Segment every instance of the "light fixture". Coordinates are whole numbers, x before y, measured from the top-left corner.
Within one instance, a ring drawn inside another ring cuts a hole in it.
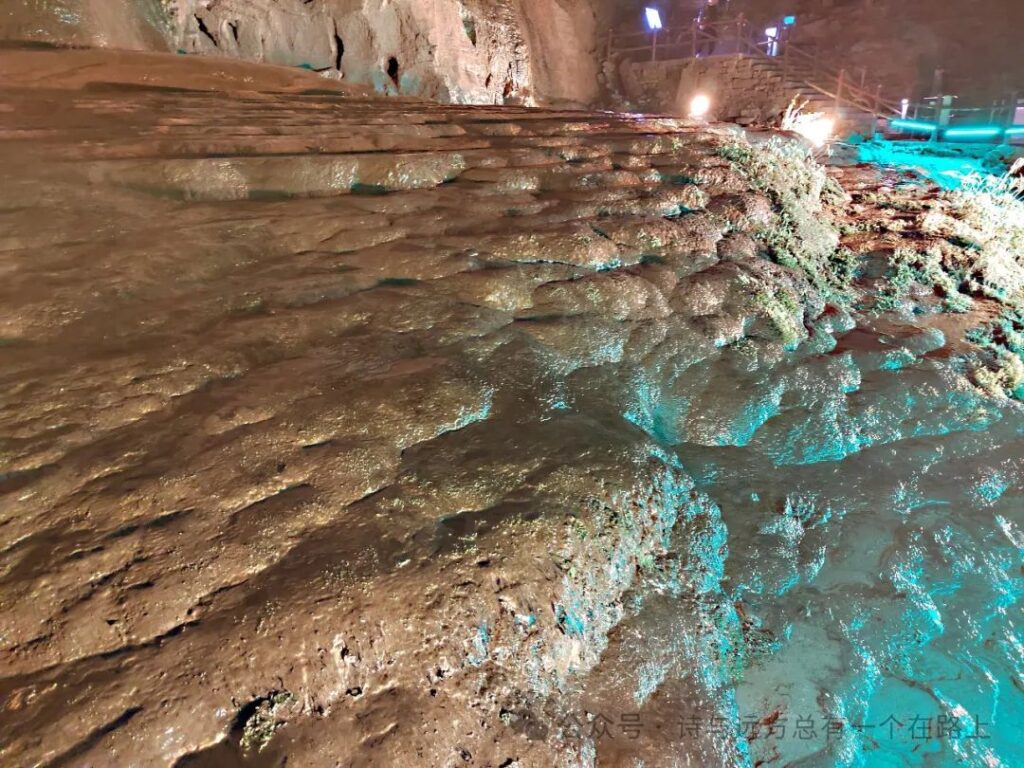
[[[709,113],[711,105],[711,100],[706,94],[698,93],[691,100],[689,110],[689,116],[693,119],[704,119]]]
[[[834,131],[836,122],[833,117],[822,115],[817,115],[811,119],[802,121],[798,121],[794,128],[795,132],[804,137],[816,147],[822,147],[831,139]]]
[[[891,127],[899,131],[932,133],[936,131],[937,125],[932,123],[928,123],[923,121],[900,119],[893,119],[889,121]]]
[[[795,25],[797,18],[795,15],[788,15],[783,18],[783,24],[786,26],[791,26]]]
[[[647,25],[650,31],[655,31],[662,29],[662,23],[660,13],[657,8],[647,7],[645,9],[645,16]]]
[[[1002,128],[995,126],[981,126],[979,127],[972,127],[950,128],[945,131],[944,138],[993,138],[1002,133]]]
[[[909,112],[910,102],[909,98],[903,98],[901,101],[901,118],[906,119]]]

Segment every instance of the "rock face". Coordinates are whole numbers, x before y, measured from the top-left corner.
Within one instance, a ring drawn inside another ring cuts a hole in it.
[[[596,24],[594,5],[584,0],[446,0],[442,2],[327,0],[313,4],[295,0],[229,0],[213,3],[196,0],[172,0],[172,13],[178,47],[189,52],[215,53],[292,66],[304,66],[374,86],[378,91],[420,95],[434,100],[467,103],[502,103],[508,100],[587,103],[597,95]]]
[[[0,161],[0,361],[0,760],[4,765],[141,766],[657,766],[846,765],[917,764],[923,742],[908,729],[915,715],[958,730],[923,740],[930,765],[1020,765],[1020,571],[1024,417],[1018,405],[975,388],[934,313],[862,313],[833,278],[849,258],[871,290],[871,256],[843,256],[828,212],[848,199],[793,147],[754,148],[727,130],[637,116],[459,106],[367,97],[300,72],[199,57],[8,50],[0,52]],[[903,725],[892,739],[864,735],[890,714]]]
[[[507,103],[582,105],[592,102],[598,94],[596,46],[598,19],[606,3],[587,0],[370,0],[218,0],[46,0],[16,0],[0,14],[0,39],[37,40],[62,44],[91,45],[136,50],[177,50],[183,53],[225,56],[315,70],[327,76],[374,87],[378,92],[414,95],[445,102],[496,104]]]

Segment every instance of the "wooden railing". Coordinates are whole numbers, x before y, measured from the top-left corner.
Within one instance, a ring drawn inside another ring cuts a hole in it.
[[[860,78],[851,77],[846,69],[832,66],[825,62],[815,47],[796,45],[786,40],[757,39],[755,30],[742,15],[735,19],[711,24],[694,23],[690,25],[647,32],[610,33],[607,42],[607,55],[617,54],[636,60],[662,60],[695,58],[703,54],[752,56],[771,62],[784,78],[793,80],[833,100],[837,108],[845,106],[879,117],[892,117],[900,114],[901,105],[883,97],[882,86],[868,87],[866,72],[862,70]]]

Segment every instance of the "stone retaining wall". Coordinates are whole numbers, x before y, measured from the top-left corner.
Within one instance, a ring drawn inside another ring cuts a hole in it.
[[[784,84],[780,76],[756,67],[757,60],[746,56],[716,56],[711,58],[654,62],[625,62],[619,67],[624,88],[628,96],[645,109],[683,116],[688,115],[690,101],[696,93],[706,93],[711,99],[714,119],[747,125],[764,123],[782,114],[798,92]]]

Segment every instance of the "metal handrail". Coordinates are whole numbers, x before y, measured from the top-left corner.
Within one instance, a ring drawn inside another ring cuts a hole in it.
[[[1012,125],[1019,105],[1019,94],[1013,93],[1009,97],[995,100],[987,106],[974,106],[944,105],[940,97],[927,98],[922,101],[907,105],[908,117],[913,119],[936,118],[945,113],[945,120],[951,124],[976,122],[977,116],[987,116],[989,123],[1004,125]]]
[[[703,24],[699,20],[684,28],[666,28],[653,32],[609,33],[607,55],[615,52],[624,53],[650,52],[652,61],[657,61],[659,50],[678,54],[669,58],[696,58],[705,44],[712,42],[735,41],[739,54],[752,56],[778,64],[780,60],[783,77],[793,77],[808,87],[836,101],[836,106],[847,105],[878,117],[887,117],[900,114],[901,105],[882,97],[880,85],[873,91],[853,83],[844,68],[835,68],[822,61],[816,49],[812,51],[787,41],[780,43],[781,55],[773,56],[761,47],[768,45],[756,39],[750,25],[742,15],[733,20]],[[633,40],[646,40],[646,45],[626,45]],[[809,69],[810,76],[801,75],[799,69]],[[731,33],[727,38],[720,33],[724,30]]]

